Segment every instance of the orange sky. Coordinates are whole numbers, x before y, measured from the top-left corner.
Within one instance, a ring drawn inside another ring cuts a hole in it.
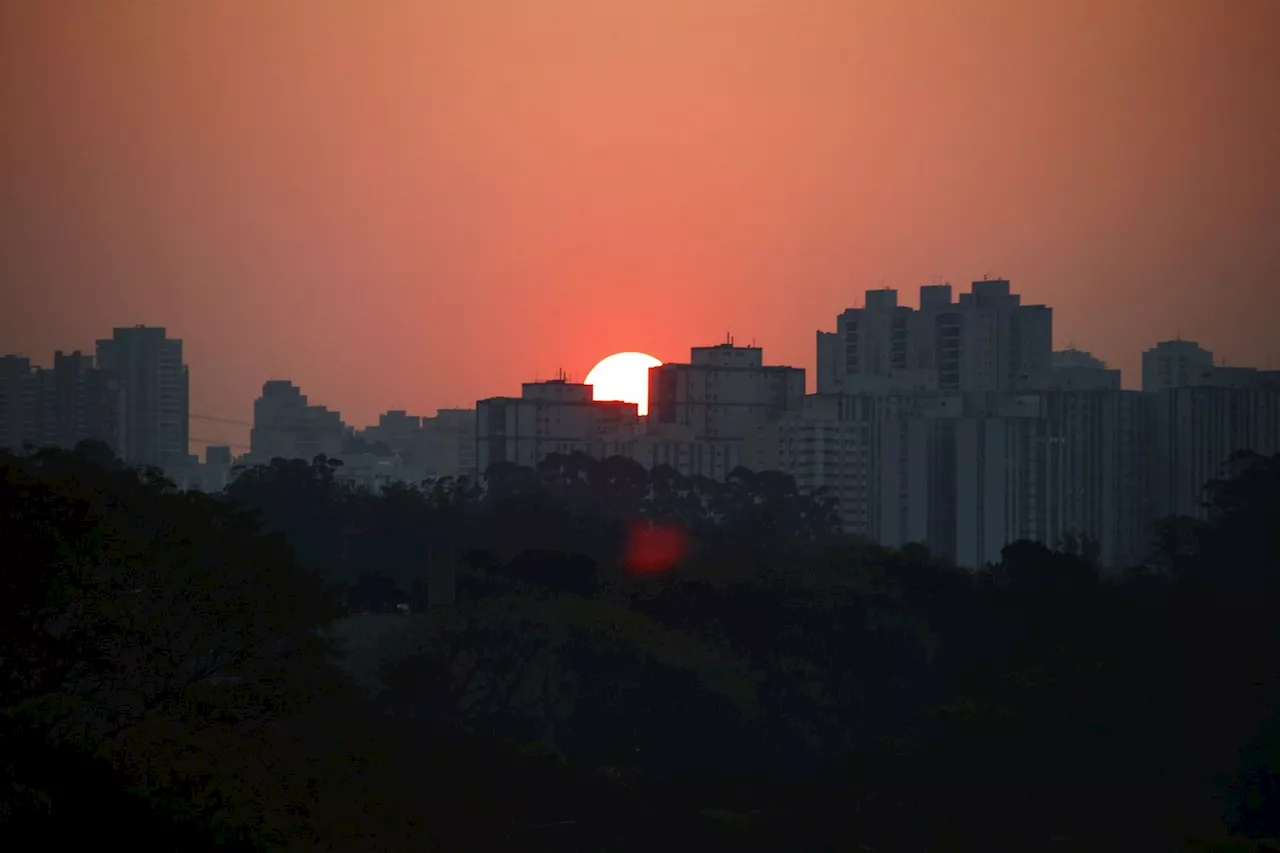
[[[1045,0],[368,0],[253,0],[165,3],[132,0],[13,1],[0,7],[0,349],[49,361],[53,349],[87,348],[114,325],[163,324],[187,342],[194,412],[247,421],[263,380],[286,377],[357,425],[392,407],[425,413],[505,392],[562,367],[581,378],[599,356],[631,348],[683,360],[690,345],[755,338],[770,361],[812,368],[814,333],[871,286],[895,286],[914,304],[916,287],[940,277],[961,287],[988,272],[1010,278],[1026,300],[1054,306],[1057,344],[1084,347],[1122,368],[1134,386],[1140,349],[1181,331],[1233,362],[1280,366],[1280,99],[1270,89],[1280,77],[1280,3],[1273,0]],[[195,423],[192,435],[244,441],[238,428]]]

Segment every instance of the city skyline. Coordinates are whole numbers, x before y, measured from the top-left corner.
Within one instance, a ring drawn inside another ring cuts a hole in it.
[[[866,287],[897,286],[909,305],[915,286],[949,276],[956,286],[986,273],[1014,280],[1030,302],[1054,306],[1059,340],[1103,357],[1135,386],[1142,346],[1181,334],[1235,364],[1278,365],[1269,319],[1277,313],[1280,110],[1266,88],[1280,68],[1266,36],[1280,27],[1280,7],[1271,2],[1135,2],[1043,7],[975,0],[947,17],[921,3],[597,4],[565,0],[541,12],[511,1],[484,10],[458,3],[387,5],[380,14],[330,4],[303,18],[237,3],[148,8],[105,2],[83,15],[66,4],[7,4],[0,13],[0,90],[8,132],[0,140],[1,229],[0,274],[10,301],[0,318],[3,347],[42,359],[59,347],[90,351],[101,328],[141,323],[166,326],[183,338],[192,370],[192,411],[248,421],[254,390],[269,375],[291,379],[359,424],[383,410],[458,406],[563,367],[579,377],[600,356],[634,348],[668,361],[729,331],[814,375],[811,328],[853,305]]]
[[[295,384],[300,388],[305,386],[290,377],[271,373],[249,392],[249,413],[242,416],[240,412],[209,411],[196,404],[189,405],[189,448],[192,453],[203,454],[207,446],[224,446],[241,451],[249,451],[257,396],[263,386]],[[1213,348],[1177,335],[1142,344],[1137,355],[1138,370],[1123,371],[1111,360],[1070,344],[1060,345],[1051,317],[1048,322],[1054,357],[1065,355],[1068,363],[1083,357],[1120,374],[1124,390],[1143,390],[1148,368],[1144,359],[1158,346],[1176,342],[1209,359],[1208,365],[1225,366],[1229,363]],[[366,420],[353,419],[340,406],[313,396],[348,428],[358,431],[377,426],[380,418],[389,413],[416,413],[421,418],[431,411],[437,412],[473,408],[478,400],[503,396],[510,388],[495,393],[474,395],[457,405],[432,405],[424,407],[375,405],[376,412]],[[817,351],[812,348],[812,328],[810,367],[775,359],[774,364],[798,368],[804,372],[806,394],[863,393],[857,390],[822,389],[818,378],[822,368]],[[586,382],[592,366],[576,373],[560,367],[546,375],[537,374],[522,378],[517,385],[547,381],[558,377],[574,383]],[[865,292],[850,306],[837,313],[837,322],[848,313],[865,310],[868,296],[879,296],[895,289],[882,286]],[[12,352],[4,354],[24,358],[33,367],[52,370],[58,358],[42,359],[31,353]],[[894,292],[893,305],[914,311],[919,308],[920,299],[903,299],[903,292]],[[651,355],[644,352],[621,351],[602,355],[592,363],[593,367],[620,355]],[[145,328],[163,332],[167,328],[136,323],[115,328],[116,333]],[[1008,287],[1011,283],[1006,279],[982,278],[969,284],[988,283]],[[949,283],[922,285],[921,290],[937,290],[941,287],[955,287]],[[686,344],[685,349],[714,346],[714,341]],[[1273,369],[1269,364],[1235,365],[1247,369]],[[683,362],[678,358],[658,359],[663,364]],[[59,347],[53,354],[59,358],[68,347]],[[818,325],[819,336],[831,334]],[[178,335],[179,354],[185,341]],[[730,332],[724,339],[732,342],[736,339]],[[100,353],[104,341],[95,338]],[[1053,306],[1025,306],[1034,308],[1047,307],[1052,314]],[[750,346],[761,345],[752,339]]]
[[[0,0],[0,532],[11,553],[0,575],[0,825],[72,850],[111,840],[149,849],[703,850],[1273,851],[1280,829],[1280,202],[1280,0],[177,0]]]

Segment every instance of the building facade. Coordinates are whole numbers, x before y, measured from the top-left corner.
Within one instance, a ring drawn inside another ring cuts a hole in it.
[[[1047,537],[1046,511],[1047,489],[1045,478],[1046,423],[1039,416],[1038,403],[1023,400],[1021,412],[1009,411],[997,416],[959,419],[955,432],[955,560],[960,566],[975,567],[998,561],[1004,546],[1021,538],[1052,544]]]
[[[641,432],[637,404],[614,401],[594,401],[592,386],[568,381],[562,377],[544,382],[524,383],[520,397],[498,397],[479,400],[476,406],[476,473],[482,475],[494,464],[507,462],[526,467],[534,467],[550,454],[582,452],[597,458],[630,454],[632,444]]]
[[[1046,423],[1044,460],[1046,486],[1044,535],[1046,544],[1057,545],[1072,537],[1082,543],[1086,538],[1096,542],[1100,561],[1104,566],[1129,566],[1141,562],[1150,551],[1150,526],[1155,517],[1150,498],[1150,451],[1152,432],[1148,406],[1140,392],[1103,389],[1099,390],[1058,390],[1041,393],[1041,416]]]
[[[1154,516],[1183,515],[1204,519],[1207,511],[1203,505],[1204,486],[1227,473],[1227,462],[1234,453],[1245,451],[1268,456],[1280,452],[1280,387],[1261,381],[1253,387],[1234,387],[1218,385],[1188,385],[1164,388],[1152,394],[1145,394],[1150,410],[1154,436],[1151,446],[1151,503]]]
[[[865,389],[865,379],[902,377],[922,370],[934,373],[937,389],[976,395],[1010,393],[1024,386],[1025,379],[1049,369],[1052,358],[1052,310],[1043,305],[1022,305],[1020,296],[1011,292],[1008,280],[973,281],[970,291],[953,303],[951,285],[931,285],[920,288],[919,309],[899,305],[896,289],[867,290],[864,307],[849,309],[838,316],[836,333],[818,333],[818,386],[820,393],[855,393]]]
[[[753,434],[758,425],[787,412],[800,412],[805,394],[805,372],[802,368],[764,365],[762,348],[736,346],[731,341],[716,346],[692,348],[690,363],[666,363],[650,370],[648,429],[653,433],[675,430],[684,432],[691,440],[715,443],[743,441]]]

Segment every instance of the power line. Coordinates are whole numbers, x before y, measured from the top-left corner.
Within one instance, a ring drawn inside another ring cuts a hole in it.
[[[205,415],[194,413],[189,413],[189,419],[249,427],[253,427],[252,423],[237,420]]]
[[[216,446],[224,446],[235,449],[244,450],[252,450],[248,445],[215,439],[210,439],[193,436],[187,437],[190,442]]]

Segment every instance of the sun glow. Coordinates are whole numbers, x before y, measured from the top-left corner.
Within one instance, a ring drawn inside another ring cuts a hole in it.
[[[588,373],[585,383],[593,386],[593,396],[595,400],[610,401],[623,401],[637,404],[641,415],[646,415],[648,411],[649,369],[663,364],[660,360],[647,354],[636,352],[620,352],[604,358]]]

